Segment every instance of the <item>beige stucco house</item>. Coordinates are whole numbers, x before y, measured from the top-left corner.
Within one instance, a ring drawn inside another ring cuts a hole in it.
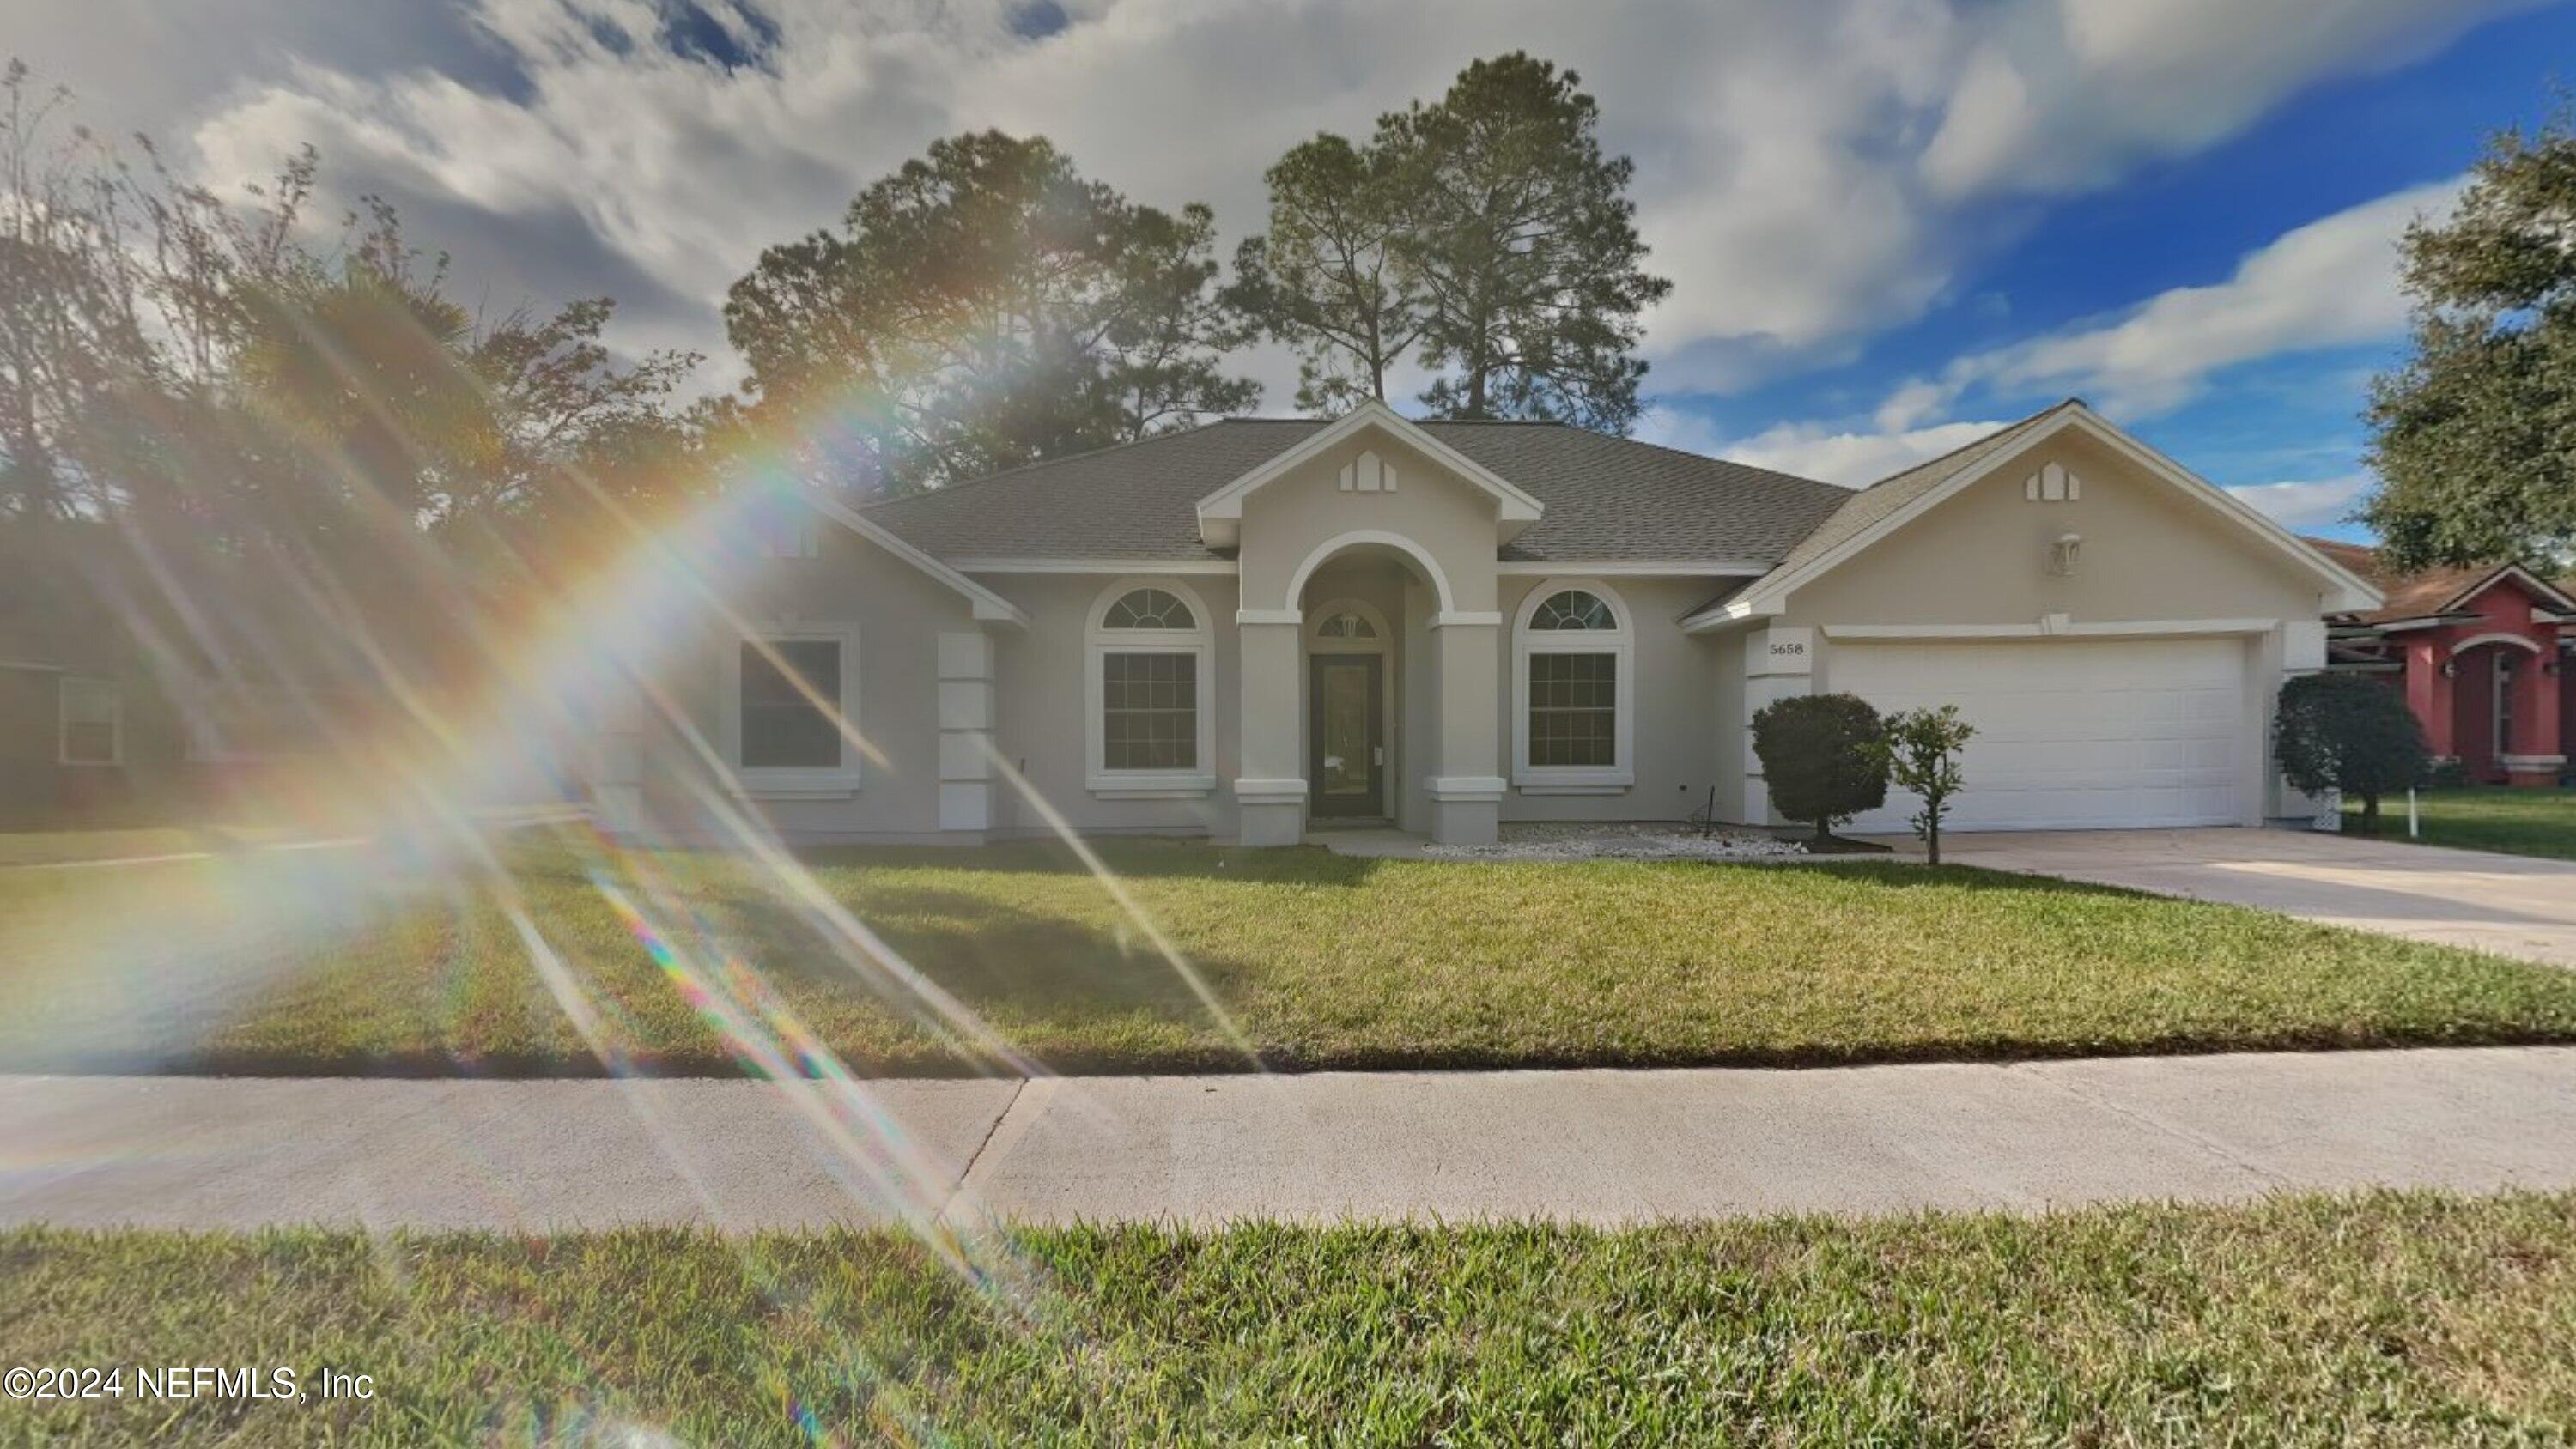
[[[2313,813],[2275,777],[2266,718],[2282,677],[2324,664],[2324,617],[2375,604],[2369,584],[2073,400],[1860,491],[1556,425],[1415,422],[1374,404],[1337,420],[1232,420],[855,510],[817,501],[818,524],[771,548],[731,589],[730,624],[677,654],[665,694],[689,712],[685,728],[635,713],[603,756],[598,801],[610,820],[672,818],[692,807],[663,777],[682,755],[718,753],[728,788],[791,839],[971,842],[1043,831],[1196,833],[1253,844],[1291,843],[1334,821],[1382,822],[1446,842],[1490,841],[1503,820],[1678,820],[1709,804],[1728,822],[1773,819],[1747,720],[1786,694],[1850,690],[1886,708],[1955,702],[1978,727],[1954,821],[1961,829],[2250,825]],[[1899,796],[1855,829],[1901,829],[1913,802]]]

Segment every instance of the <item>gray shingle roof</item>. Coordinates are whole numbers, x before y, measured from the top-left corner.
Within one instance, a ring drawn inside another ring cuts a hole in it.
[[[1676,561],[1770,565],[1853,495],[1833,485],[1555,424],[1428,422],[1431,435],[1542,501],[1545,516],[1500,550],[1502,559],[1539,561]],[[995,558],[1209,559],[1216,556],[1199,541],[1195,502],[1327,425],[1312,419],[1228,419],[1204,427],[1049,462],[868,507],[867,516],[942,559]]]

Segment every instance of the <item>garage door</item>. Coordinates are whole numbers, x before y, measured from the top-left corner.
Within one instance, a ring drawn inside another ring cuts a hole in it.
[[[2245,774],[2254,747],[2244,705],[2244,644],[2234,639],[2059,640],[1982,643],[1833,644],[1828,663],[1830,688],[1858,694],[1883,711],[1955,704],[1978,732],[1963,754],[1966,782],[1945,829],[2063,829],[2236,824],[2241,821]],[[1855,831],[1905,831],[1918,799],[1891,791],[1888,806],[1845,827]]]

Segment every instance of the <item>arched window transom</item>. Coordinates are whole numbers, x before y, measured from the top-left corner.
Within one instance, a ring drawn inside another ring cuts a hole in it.
[[[1105,614],[1101,627],[1110,630],[1162,630],[1183,631],[1197,629],[1197,621],[1188,605],[1167,589],[1149,587],[1135,589],[1119,597]]]
[[[1355,612],[1344,611],[1334,614],[1322,621],[1316,628],[1317,637],[1341,639],[1372,639],[1377,637],[1377,630],[1370,621]]]
[[[1619,627],[1616,616],[1601,598],[1590,592],[1577,589],[1567,589],[1552,593],[1542,601],[1531,617],[1528,628],[1544,631],[1574,631],[1615,632]]]

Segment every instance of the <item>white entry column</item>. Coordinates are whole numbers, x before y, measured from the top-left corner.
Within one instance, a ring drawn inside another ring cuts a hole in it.
[[[1438,844],[1491,845],[1498,837],[1499,807],[1508,783],[1500,776],[1496,702],[1500,681],[1499,614],[1451,612],[1435,616],[1432,623],[1439,703],[1435,773],[1425,782],[1432,805],[1432,836]]]
[[[995,641],[982,630],[941,632],[936,641],[939,782],[938,801],[940,831],[970,833],[979,839],[994,825],[991,743],[995,712]]]
[[[1780,699],[1814,693],[1816,640],[1813,628],[1776,626],[1752,630],[1744,639],[1744,717],[1742,722],[1745,821],[1754,825],[1775,822],[1760,758],[1754,749],[1751,722],[1756,713]]]
[[[1238,839],[1245,846],[1291,845],[1302,842],[1308,791],[1300,755],[1299,686],[1301,615],[1293,610],[1241,610],[1237,616],[1240,633],[1240,770],[1232,786],[1237,799]]]

